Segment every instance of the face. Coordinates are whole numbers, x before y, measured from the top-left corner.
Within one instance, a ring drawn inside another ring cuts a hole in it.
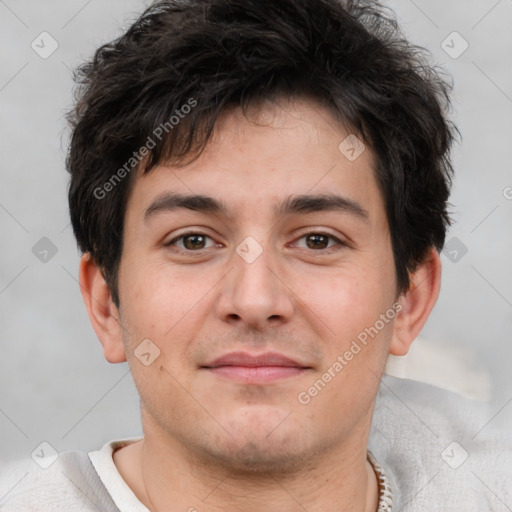
[[[249,121],[238,111],[227,112],[218,122],[215,134],[199,159],[183,168],[162,165],[136,178],[126,209],[123,253],[119,273],[120,314],[125,352],[140,395],[145,436],[157,435],[189,452],[234,467],[258,471],[289,467],[357,445],[364,444],[393,329],[396,281],[390,236],[383,201],[373,173],[373,158],[368,148],[354,162],[349,148],[344,154],[338,147],[350,133],[337,124],[326,109],[305,99],[265,104],[249,114]],[[147,352],[145,365],[135,356]]]

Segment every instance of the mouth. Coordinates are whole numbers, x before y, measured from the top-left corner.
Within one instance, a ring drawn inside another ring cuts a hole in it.
[[[237,382],[247,384],[264,384],[299,376],[312,368],[281,354],[271,352],[254,355],[242,352],[233,352],[216,359],[201,368],[206,370],[217,376],[222,377]]]

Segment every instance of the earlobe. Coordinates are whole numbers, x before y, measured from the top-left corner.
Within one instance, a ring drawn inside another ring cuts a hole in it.
[[[441,260],[436,249],[432,248],[425,259],[411,276],[411,284],[409,290],[400,297],[401,311],[396,315],[389,353],[396,356],[402,356],[407,354],[413,341],[417,337],[427,320],[437,300],[439,294],[441,278]]]
[[[81,257],[79,276],[80,288],[85,305],[92,325],[103,347],[105,358],[111,363],[117,363],[126,361],[126,357],[122,337],[122,330],[119,317],[119,312],[112,300],[110,291],[100,269],[92,259],[88,252]]]

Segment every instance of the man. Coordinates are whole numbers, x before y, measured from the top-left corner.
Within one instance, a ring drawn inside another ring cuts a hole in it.
[[[474,442],[458,443],[482,418],[474,407],[457,397],[419,384],[382,379],[388,354],[405,355],[433,309],[441,284],[440,253],[450,221],[446,209],[452,174],[449,152],[455,129],[446,118],[449,87],[425,62],[419,52],[401,37],[393,20],[378,3],[331,0],[187,0],[155,2],[122,37],[98,50],[93,60],[79,69],[80,94],[70,118],[73,130],[67,165],[71,176],[69,200],[73,228],[81,251],[80,284],[87,311],[109,363],[128,361],[140,396],[144,438],[113,441],[92,453],[66,452],[46,471],[32,475],[8,497],[4,510],[237,511],[281,511],[490,510],[490,492],[443,462],[442,449],[449,447],[448,457],[462,459],[466,448],[478,466],[466,466],[489,483],[498,454],[490,429]],[[417,402],[416,417],[404,416],[398,396],[409,393]]]

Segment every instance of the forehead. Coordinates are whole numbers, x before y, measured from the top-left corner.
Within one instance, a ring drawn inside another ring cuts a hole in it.
[[[374,175],[374,159],[372,153],[354,133],[339,124],[327,109],[314,102],[306,100],[291,100],[279,103],[266,103],[244,115],[240,110],[230,110],[219,117],[213,134],[199,158],[183,167],[160,164],[144,175],[139,171],[136,175],[127,210],[137,210],[137,215],[147,220],[164,210],[175,210],[186,203],[185,208],[221,213],[227,216],[254,215],[256,209],[261,213],[266,209],[275,216],[296,212],[318,211],[320,202],[334,210],[348,212],[367,220],[384,211],[381,197]]]

